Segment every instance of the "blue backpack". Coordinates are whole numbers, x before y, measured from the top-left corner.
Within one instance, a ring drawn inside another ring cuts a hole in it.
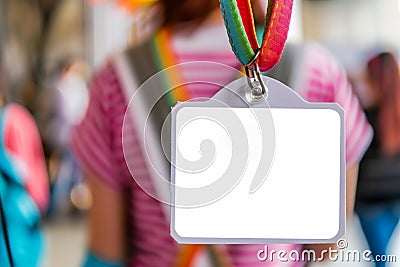
[[[31,196],[26,189],[23,182],[14,167],[13,162],[4,145],[4,129],[4,109],[0,111],[0,207],[0,266],[5,267],[9,266],[14,267],[35,267],[41,265],[42,252],[44,247],[44,240],[39,228],[39,224],[41,216],[39,210]]]

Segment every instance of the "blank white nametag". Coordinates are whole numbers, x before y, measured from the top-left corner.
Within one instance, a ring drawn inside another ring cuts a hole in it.
[[[181,103],[174,108],[172,115],[172,179],[174,186],[172,190],[173,205],[171,220],[171,235],[180,243],[300,243],[333,242],[341,238],[344,233],[345,218],[344,165],[344,144],[343,111],[337,104],[307,103],[285,86],[271,79],[265,78],[269,91],[268,103],[243,106],[238,102],[232,101],[232,90],[240,98],[242,83],[233,84],[229,97],[223,96],[224,92],[207,102]],[[229,99],[230,106],[224,103]],[[282,105],[282,98],[287,100]]]

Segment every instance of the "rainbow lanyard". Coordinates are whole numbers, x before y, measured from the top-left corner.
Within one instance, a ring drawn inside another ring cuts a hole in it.
[[[260,85],[262,95],[266,94],[259,71],[266,71],[272,68],[279,60],[285,43],[287,38],[288,29],[290,22],[293,0],[268,0],[268,8],[261,47],[258,44],[251,6],[249,0],[220,0],[220,4],[228,34],[231,46],[237,58],[245,68],[247,76],[256,80],[256,85]],[[179,251],[179,255],[175,264],[176,267],[187,267],[191,265],[196,255],[203,249],[209,249],[211,255],[216,266],[230,266],[229,258],[225,251],[202,245],[183,245]],[[170,42],[170,33],[169,29],[164,29],[157,34],[153,40],[152,45],[155,56],[155,61],[160,70],[177,64],[177,57]],[[180,86],[167,93],[168,101],[171,107],[175,105],[177,101],[186,101],[190,96],[190,92],[186,86]],[[164,77],[164,84],[182,84],[181,74],[177,73],[170,73],[169,77]],[[253,80],[250,86],[255,86]]]
[[[266,88],[260,75],[260,71],[267,71],[274,67],[278,62],[282,53],[286,41],[289,28],[293,4],[293,0],[269,0],[261,45],[260,47],[258,43],[252,10],[250,0],[220,0],[220,6],[232,49],[237,58],[245,68],[250,87],[254,89],[254,96],[259,98],[266,94]]]
[[[185,86],[182,77],[182,73],[179,73],[180,68],[176,66],[178,63],[177,55],[172,45],[170,35],[171,35],[170,30],[171,29],[165,28],[158,32],[155,36],[152,41],[152,47],[155,57],[157,67],[161,70],[174,66],[174,69],[170,69],[168,73],[170,75],[163,75],[163,81],[166,86],[174,84],[181,84],[181,86],[174,88],[170,91],[166,92],[166,96],[171,107],[173,107],[177,102],[181,102],[186,101],[190,98],[190,92],[187,86]]]

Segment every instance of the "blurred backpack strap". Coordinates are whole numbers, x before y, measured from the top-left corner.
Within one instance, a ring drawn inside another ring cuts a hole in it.
[[[161,131],[162,127],[170,127],[168,121],[171,108],[179,98],[187,97],[187,88],[182,88],[176,92],[169,91],[171,79],[172,78],[158,72],[170,66],[163,66],[177,63],[173,53],[168,55],[161,55],[169,51],[161,51],[157,48],[164,44],[167,32],[162,32],[155,36],[151,39],[128,50],[116,58],[115,63],[118,77],[127,103],[129,104],[133,96],[140,100],[140,105],[134,107],[136,111],[141,108],[145,110],[150,111],[148,121],[143,121],[143,112],[129,112],[129,106],[128,111],[138,129],[144,129],[145,122],[152,124],[155,133],[153,138],[150,137],[155,146],[158,151],[154,151],[154,155],[162,155],[161,160],[157,163],[164,166],[166,177],[170,177],[170,164],[168,160],[164,155],[161,142]],[[181,245],[174,266],[177,267],[194,267],[196,260],[210,262],[208,265],[199,265],[202,267],[215,266],[213,267],[226,267],[231,266],[228,255],[223,249],[213,245]],[[155,175],[149,175],[152,179],[152,183],[158,196],[161,195],[161,199],[167,199],[170,195],[170,189],[159,183],[159,178]],[[135,95],[142,84],[155,74],[162,75],[151,81],[151,90],[140,90],[140,95]],[[164,209],[164,214],[168,224],[170,220],[170,214],[169,205],[162,205]],[[163,138],[170,138],[170,129],[163,132]],[[141,131],[137,131],[138,136],[143,140],[144,136],[139,136]],[[156,104],[153,103],[155,98],[159,99]],[[179,72],[173,78],[178,79]],[[167,74],[171,74],[170,70]],[[149,138],[148,134],[145,138]]]
[[[170,195],[170,189],[160,177],[169,177],[170,173],[170,165],[163,152],[160,139],[160,134],[163,123],[166,119],[170,111],[170,105],[165,97],[160,98],[154,106],[154,99],[163,94],[163,85],[159,79],[153,79],[151,83],[151,90],[140,90],[142,84],[159,70],[157,67],[151,47],[151,41],[147,41],[124,52],[116,56],[113,62],[119,82],[125,97],[125,101],[128,106],[127,114],[137,129],[136,134],[139,140],[143,140],[147,139],[152,144],[151,148],[145,146],[144,142],[138,142],[143,154],[148,156],[144,157],[147,166],[157,166],[157,171],[153,168],[148,168],[151,180],[151,184],[152,188],[143,188],[146,192],[150,190],[154,191],[158,199],[169,199]],[[169,222],[170,210],[168,205],[162,205],[166,221]],[[151,131],[147,132],[145,137],[143,129],[147,129],[147,127],[152,127]],[[129,106],[134,105],[134,110]]]

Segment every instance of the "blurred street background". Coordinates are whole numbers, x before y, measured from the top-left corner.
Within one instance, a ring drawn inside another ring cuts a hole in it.
[[[139,43],[152,33],[156,27],[153,19],[157,12],[156,8],[148,3],[156,1],[136,1],[40,0],[0,0],[0,86],[7,101],[18,103],[25,107],[32,115],[38,127],[44,150],[51,194],[49,206],[45,213],[43,225],[47,242],[44,267],[72,267],[79,266],[86,251],[85,243],[86,233],[85,215],[91,204],[92,198],[84,177],[69,148],[68,140],[71,130],[84,117],[89,99],[88,84],[93,73],[97,69],[111,56],[132,45]],[[362,82],[358,82],[363,73],[366,62],[373,55],[381,51],[391,51],[399,60],[400,52],[400,0],[295,0],[295,8],[288,42],[297,43],[308,41],[318,41],[327,47],[345,67],[361,103],[367,105],[369,100]],[[361,247],[368,248],[357,221],[350,240]],[[391,249],[400,256],[395,249],[400,247],[400,237],[393,241]],[[397,228],[396,237],[400,236],[400,229]]]

